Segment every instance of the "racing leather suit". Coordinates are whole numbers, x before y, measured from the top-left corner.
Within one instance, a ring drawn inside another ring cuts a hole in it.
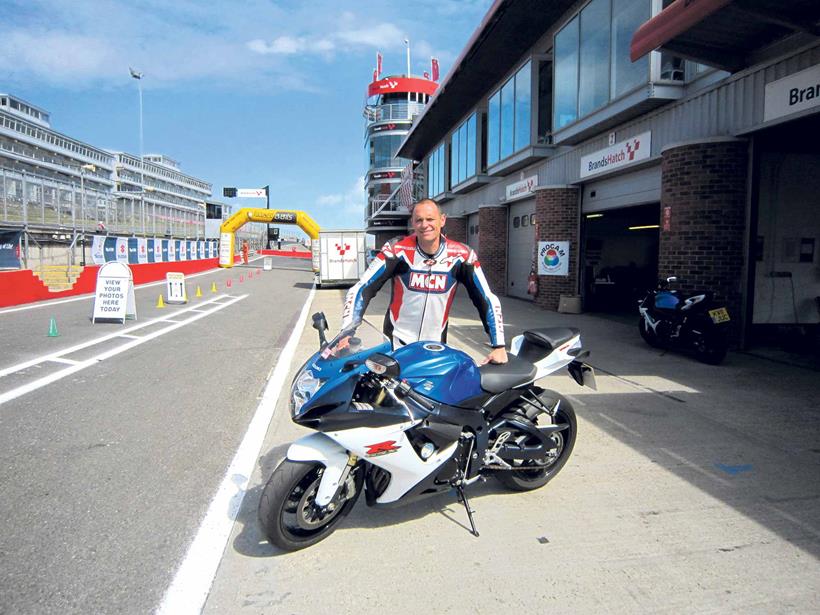
[[[432,256],[419,248],[415,234],[394,243],[387,242],[371,263],[360,281],[348,291],[343,312],[343,328],[362,319],[370,301],[387,280],[392,279],[392,294],[389,308],[384,320],[384,333],[392,339],[394,348],[421,340],[445,342],[449,311],[456,294],[458,283],[464,284],[490,338],[493,348],[504,347],[504,332],[500,302],[490,289],[474,251],[466,245],[448,239],[442,234],[439,250]]]

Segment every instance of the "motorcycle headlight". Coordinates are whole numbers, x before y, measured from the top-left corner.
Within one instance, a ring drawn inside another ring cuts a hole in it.
[[[297,378],[294,382],[292,389],[291,408],[292,415],[297,414],[301,408],[317,391],[324,384],[325,380],[316,378],[311,370],[304,370]]]

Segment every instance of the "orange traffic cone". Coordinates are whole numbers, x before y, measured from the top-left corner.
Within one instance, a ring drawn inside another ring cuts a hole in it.
[[[241,275],[239,277],[239,281],[241,284],[244,280],[244,277],[245,276]]]
[[[232,284],[232,280],[230,277],[227,281],[226,286],[229,288],[231,288]]]

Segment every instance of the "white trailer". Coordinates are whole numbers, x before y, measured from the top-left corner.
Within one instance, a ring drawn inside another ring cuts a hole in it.
[[[312,254],[313,266],[317,286],[328,285],[351,285],[356,283],[363,274],[366,268],[366,233],[361,230],[325,230],[319,232],[319,238],[312,241]]]

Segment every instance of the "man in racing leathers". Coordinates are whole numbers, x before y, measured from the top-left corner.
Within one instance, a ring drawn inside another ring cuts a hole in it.
[[[448,239],[440,232],[446,220],[435,201],[425,198],[413,207],[412,218],[414,234],[394,243],[386,243],[367,269],[361,280],[347,292],[343,315],[343,328],[362,319],[370,301],[387,280],[393,279],[390,305],[384,321],[384,333],[392,339],[394,348],[421,340],[446,342],[448,316],[459,282],[464,284],[490,338],[492,350],[481,363],[506,363],[507,359],[500,302],[490,289],[474,251],[466,245]]]

